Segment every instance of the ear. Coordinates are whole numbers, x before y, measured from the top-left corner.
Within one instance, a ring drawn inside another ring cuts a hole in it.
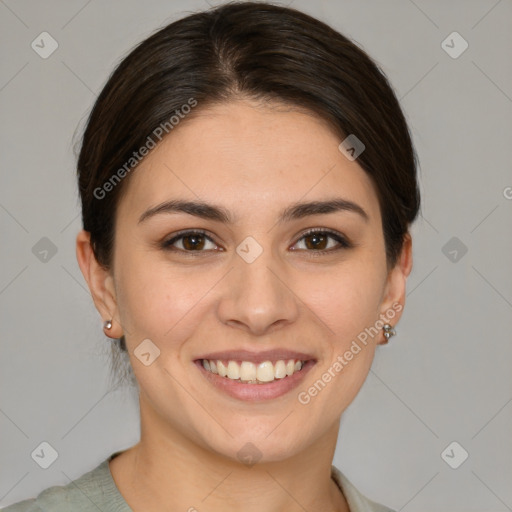
[[[123,335],[123,331],[119,321],[118,309],[113,277],[111,272],[98,263],[94,254],[90,240],[90,233],[82,229],[78,234],[76,240],[76,256],[82,273],[87,283],[97,310],[100,314],[103,321],[108,320],[112,320],[112,328],[108,330],[105,329],[105,334],[111,338],[118,338]]]
[[[406,281],[411,271],[413,262],[412,249],[412,239],[410,233],[406,233],[401,253],[395,266],[389,271],[384,290],[380,310],[380,318],[394,327],[399,321],[405,305],[406,287]],[[382,344],[387,343],[387,339],[382,334],[377,343]]]

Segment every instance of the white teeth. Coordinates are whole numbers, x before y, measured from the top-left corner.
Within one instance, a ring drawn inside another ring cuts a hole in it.
[[[279,360],[274,364],[270,361],[265,361],[257,365],[248,361],[242,361],[240,365],[235,361],[227,361],[227,365],[220,360],[202,360],[203,366],[206,370],[224,377],[241,382],[253,384],[271,382],[277,379],[281,379],[292,375],[296,372],[301,370],[304,365],[303,361],[291,359],[289,360]]]
[[[264,382],[269,382],[274,380],[274,370],[272,362],[266,361],[259,364],[257,368],[257,380]]]
[[[218,361],[216,362],[218,373],[220,376],[225,377],[227,376],[227,367],[221,362],[223,361]]]
[[[280,379],[286,377],[286,365],[284,361],[280,360],[276,362],[274,370],[275,370],[275,377],[276,379]]]
[[[257,371],[255,363],[245,361],[241,363],[240,368],[240,376],[239,376],[242,381],[256,381],[256,379]]]
[[[227,369],[227,377],[231,379],[236,380],[240,378],[240,369],[239,365],[235,362],[233,361],[229,361]]]

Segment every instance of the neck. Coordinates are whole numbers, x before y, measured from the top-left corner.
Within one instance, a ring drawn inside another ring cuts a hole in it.
[[[306,449],[285,460],[265,462],[249,465],[226,457],[201,446],[176,429],[170,429],[168,425],[155,429],[155,419],[151,417],[151,429],[145,428],[144,420],[141,425],[141,441],[112,460],[110,467],[115,482],[121,493],[134,512],[150,512],[168,509],[194,512],[203,510],[227,512],[231,511],[258,512],[262,510],[270,512],[316,510],[339,512],[350,512],[345,498],[331,476],[331,466],[338,434],[339,421],[331,427],[327,433]],[[141,418],[148,418],[142,413]]]

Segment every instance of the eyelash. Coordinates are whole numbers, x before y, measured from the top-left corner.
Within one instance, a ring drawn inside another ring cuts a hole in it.
[[[305,237],[315,234],[321,234],[328,235],[340,244],[338,247],[329,249],[319,250],[311,250],[305,249],[305,251],[314,254],[315,256],[333,253],[343,249],[347,249],[354,246],[345,238],[337,232],[327,229],[318,229],[314,228],[303,233],[300,238],[296,241],[294,245],[301,241]],[[209,252],[204,250],[194,251],[186,250],[172,247],[173,244],[184,237],[192,235],[202,235],[208,240],[216,245],[210,236],[208,236],[204,230],[187,230],[178,233],[170,239],[165,241],[161,245],[162,249],[169,251],[179,251],[187,255],[196,256],[194,253],[200,254],[200,253]]]

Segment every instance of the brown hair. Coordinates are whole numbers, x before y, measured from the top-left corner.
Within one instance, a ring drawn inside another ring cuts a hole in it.
[[[133,159],[134,152],[145,145],[159,127],[165,124],[193,99],[199,108],[240,97],[279,102],[305,109],[324,119],[343,138],[353,133],[366,147],[356,160],[375,183],[380,205],[388,268],[395,265],[409,227],[419,212],[420,198],[416,175],[417,158],[407,124],[397,99],[385,75],[366,53],[349,39],[322,22],[295,9],[258,2],[230,3],[185,17],[160,29],[133,49],[114,70],[100,94],[88,119],[78,160],[78,178],[82,207],[83,228],[89,233],[97,261],[106,268],[111,266],[116,210],[131,169],[125,165]],[[120,341],[120,349],[126,350],[124,336]]]

